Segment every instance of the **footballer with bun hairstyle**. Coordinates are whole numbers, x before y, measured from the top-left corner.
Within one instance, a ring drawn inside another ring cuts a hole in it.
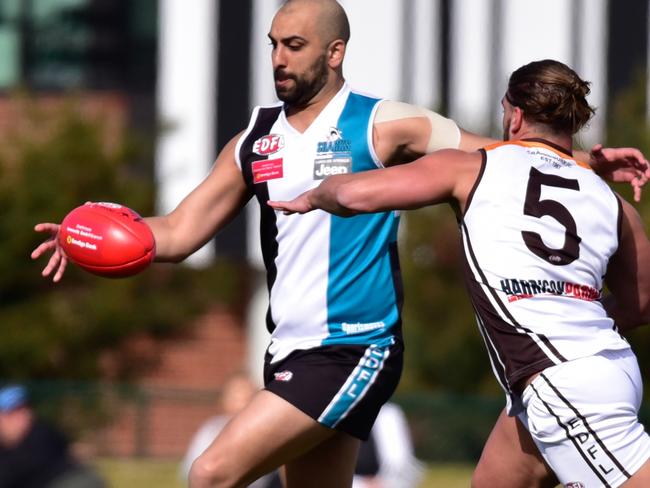
[[[473,488],[555,486],[558,479],[565,487],[650,487],[650,439],[638,417],[643,387],[636,357],[619,331],[650,322],[650,244],[638,212],[608,187],[590,168],[572,155],[573,136],[594,114],[586,99],[589,85],[567,66],[555,60],[543,60],[524,65],[513,73],[502,101],[504,142],[490,145],[474,153],[443,149],[407,165],[359,174],[333,176],[290,202],[269,202],[272,207],[288,215],[322,209],[340,216],[414,208],[447,202],[455,212],[459,223],[465,281],[495,374],[507,397],[507,404],[487,442],[472,481]],[[601,297],[605,282],[611,294]]]

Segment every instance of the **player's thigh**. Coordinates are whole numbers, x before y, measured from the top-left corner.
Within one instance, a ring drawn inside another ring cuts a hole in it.
[[[286,488],[300,488],[304,487],[317,488],[327,488],[336,487],[345,488],[351,486],[357,458],[360,442],[359,440],[343,432],[337,431],[333,436],[304,454],[284,466]]]
[[[504,409],[499,416],[495,425],[491,432],[485,445],[480,459],[472,478],[472,488],[515,488],[554,487],[557,483],[555,476],[543,460],[529,433],[515,417],[508,417]]]
[[[222,431],[195,463],[201,466],[201,470],[213,473],[215,479],[228,480],[233,483],[250,482],[299,456],[334,435],[334,431],[321,425],[313,419],[283,399],[272,393],[263,390],[258,392],[244,409],[232,418]]]
[[[637,472],[633,474],[631,478],[623,484],[622,483],[621,488],[645,488],[650,487],[650,460],[647,460],[641,468]]]

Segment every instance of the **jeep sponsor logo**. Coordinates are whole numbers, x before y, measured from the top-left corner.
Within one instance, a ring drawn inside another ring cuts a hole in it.
[[[346,174],[351,172],[351,160],[347,159],[340,160],[342,161],[334,160],[316,160],[314,168],[314,179],[317,180],[323,179],[331,175]]]
[[[278,151],[284,147],[284,139],[282,135],[276,134],[270,134],[256,140],[253,145],[253,152],[259,155],[264,156],[272,154]]]

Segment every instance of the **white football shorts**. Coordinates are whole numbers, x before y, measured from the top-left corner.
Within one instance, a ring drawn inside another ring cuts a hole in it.
[[[630,349],[619,351],[605,351],[596,355],[567,362],[545,369],[524,390],[522,397],[525,410],[518,417],[531,434],[542,455],[564,486],[577,488],[618,487],[630,478],[650,457],[650,438],[638,418],[643,386],[636,356]]]

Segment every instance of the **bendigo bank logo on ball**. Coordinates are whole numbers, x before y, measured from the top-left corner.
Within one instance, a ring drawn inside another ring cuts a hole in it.
[[[74,227],[66,225],[65,230],[68,234],[66,237],[66,243],[69,245],[76,246],[83,249],[87,249],[93,251],[97,251],[97,245],[90,240],[99,241],[103,240],[103,236],[98,235],[92,232],[92,229],[76,223]],[[75,235],[79,238],[76,238],[72,235]]]

